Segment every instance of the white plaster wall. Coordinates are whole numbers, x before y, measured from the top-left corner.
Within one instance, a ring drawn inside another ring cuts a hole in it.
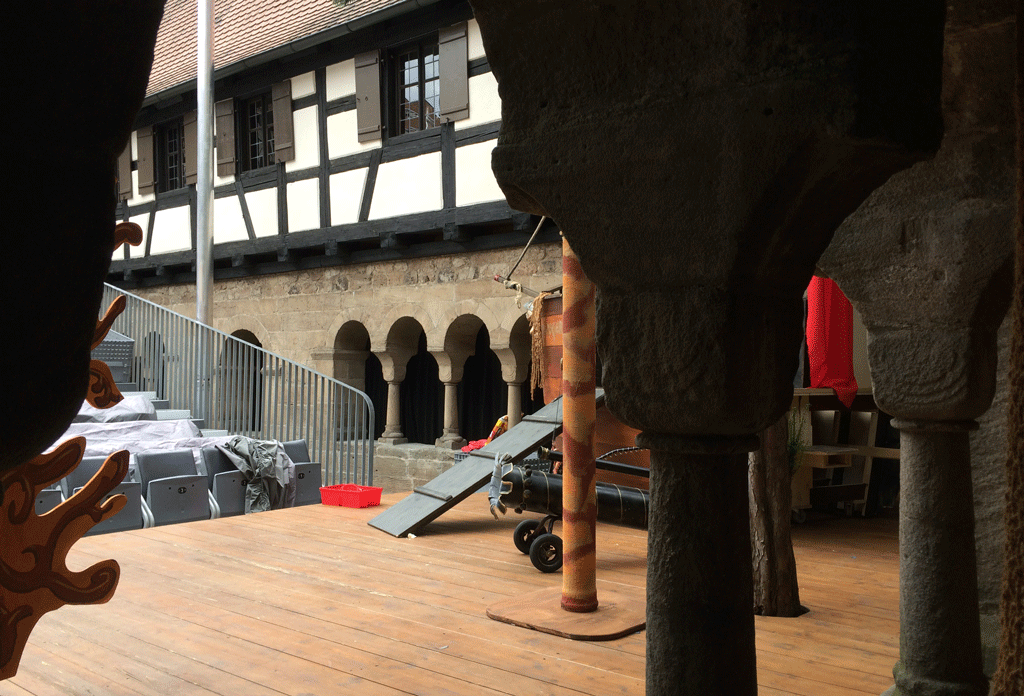
[[[354,58],[345,61],[326,67],[326,100],[330,101],[356,93]]]
[[[467,21],[468,55],[468,60],[473,60],[479,58],[484,57],[485,53],[479,26],[475,19],[471,19]]]
[[[145,256],[146,241],[148,236],[148,228],[150,215],[148,212],[133,216],[130,216],[129,221],[137,224],[141,227],[143,235],[142,241],[139,246],[132,246],[128,245],[129,254],[129,258],[141,258]],[[114,251],[114,258],[121,258],[120,254],[120,250]]]
[[[315,94],[315,72],[309,72],[291,78],[291,93],[292,99],[296,99]]]
[[[468,118],[455,122],[456,130],[500,120],[501,116],[501,102],[498,92],[497,82],[491,72],[469,78],[469,97],[470,109]]]
[[[356,110],[350,110],[329,116],[327,120],[328,148],[328,156],[332,159],[380,147],[381,143],[380,139],[361,144],[358,140]]]
[[[155,218],[150,253],[153,255],[191,249],[191,230],[189,209],[188,205],[164,210],[158,211]]]
[[[286,172],[310,168],[319,166],[319,152],[317,118],[318,110],[316,105],[293,112],[294,154],[294,159],[285,163]]]
[[[320,228],[319,195],[319,182],[316,178],[287,184],[288,220],[288,233]]]
[[[480,143],[456,148],[456,206],[462,206],[497,200],[504,200],[504,195],[497,183],[491,169],[491,154],[497,142],[496,139]]]
[[[357,222],[360,207],[367,174],[367,168],[334,174],[329,177],[329,187],[331,206],[331,225],[339,225]]]
[[[239,198],[235,195],[223,198],[215,198],[214,203],[214,209],[213,232],[215,244],[236,241],[248,241],[248,236],[243,217]]]
[[[437,152],[397,161],[381,164],[378,170],[369,216],[370,220],[440,209],[443,205],[441,183],[441,154]]]
[[[277,213],[277,189],[267,189],[246,194],[246,201],[254,229],[255,237],[266,237],[278,234]]]

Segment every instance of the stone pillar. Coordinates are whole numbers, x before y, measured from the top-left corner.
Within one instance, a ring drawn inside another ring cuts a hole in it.
[[[501,132],[491,167],[511,207],[555,219],[598,290],[597,329],[607,406],[652,448],[652,504],[648,569],[647,696],[670,694],[756,695],[746,453],[756,445],[756,435],[789,409],[802,329],[802,293],[838,224],[893,173],[933,154],[941,137],[940,93],[944,1],[926,0],[909,12],[897,2],[805,0],[796,12],[783,0],[748,3],[677,3],[649,0],[602,4],[584,0],[538,3],[531,0],[471,0],[502,102]]]
[[[513,427],[521,421],[522,407],[522,381],[518,382],[506,382],[507,388],[507,407],[506,411],[509,419],[509,428]]]
[[[502,377],[508,387],[507,406],[506,413],[509,418],[509,428],[513,427],[520,422],[522,415],[522,386],[526,379],[528,373],[531,357],[529,334],[517,335],[508,336],[506,345],[498,342],[502,339],[498,336],[493,337],[492,349],[501,361]]]
[[[647,594],[647,694],[757,694],[756,667],[753,661],[755,630],[751,601],[753,587],[746,487],[747,451],[756,448],[758,438],[693,438],[643,433],[637,443],[651,449],[651,511],[649,520]]]
[[[835,280],[857,308],[868,332],[868,353],[875,399],[881,410],[904,424],[901,461],[901,594],[902,600],[901,659],[894,669],[895,692],[910,696],[957,696],[987,693],[975,670],[983,664],[978,615],[975,547],[960,543],[961,527],[973,528],[971,465],[967,428],[990,407],[996,387],[997,333],[1009,303],[1013,253],[1012,224],[1014,209],[1014,126],[1010,100],[1013,88],[1014,25],[1012,4],[996,0],[956,0],[949,3],[945,25],[942,106],[946,131],[936,156],[892,177],[843,222],[818,264],[822,272]],[[986,500],[989,517],[1002,499]],[[961,614],[970,609],[973,620]]]
[[[409,442],[401,430],[401,415],[400,394],[401,380],[388,380],[388,392],[385,429],[378,441],[385,444],[403,444]]]
[[[442,435],[435,440],[435,446],[453,450],[459,449],[468,442],[461,436],[459,430],[458,393],[457,388],[462,379],[465,361],[474,353],[470,337],[464,337],[460,340],[446,340],[446,349],[430,351],[438,364],[439,378],[445,387],[444,400],[443,427]]]
[[[444,422],[442,435],[435,441],[435,445],[447,449],[459,449],[468,442],[459,433],[457,388],[459,382],[447,381],[443,383],[445,388],[444,401]]]
[[[969,432],[978,428],[975,421],[894,420],[901,432],[900,539],[900,659],[893,671],[897,687],[891,693],[912,696],[988,696],[988,684],[982,666],[975,553],[974,524]]]

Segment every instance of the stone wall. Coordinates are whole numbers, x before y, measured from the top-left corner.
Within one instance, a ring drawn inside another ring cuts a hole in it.
[[[219,281],[214,284],[214,327],[229,333],[244,329],[252,332],[259,340],[263,348],[335,377],[332,357],[338,331],[347,321],[356,320],[365,325],[375,349],[382,348],[392,324],[403,316],[412,316],[420,321],[431,347],[442,347],[448,325],[461,314],[476,314],[489,329],[492,345],[499,345],[524,311],[516,306],[515,295],[493,280],[495,274],[506,274],[521,252],[518,248],[459,255],[339,266]],[[514,275],[515,279],[538,291],[561,285],[561,249],[558,243],[532,246]],[[187,284],[135,290],[135,294],[187,316],[195,317],[195,286]]]
[[[377,443],[375,448],[374,463],[374,485],[383,488],[383,493],[410,492],[417,487],[427,484],[454,464],[456,452],[429,445],[411,443],[396,445]]]

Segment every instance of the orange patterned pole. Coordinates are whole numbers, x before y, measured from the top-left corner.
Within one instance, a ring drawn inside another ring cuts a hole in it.
[[[563,436],[563,572],[562,609],[575,612],[593,612],[598,606],[596,587],[596,530],[597,508],[594,445],[596,414],[595,385],[595,331],[596,327],[595,286],[585,275],[577,257],[563,237],[563,361],[562,366]]]

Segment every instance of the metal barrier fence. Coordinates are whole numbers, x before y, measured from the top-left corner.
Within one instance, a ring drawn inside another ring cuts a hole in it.
[[[142,391],[156,392],[157,398],[167,400],[171,409],[188,409],[194,418],[202,418],[206,429],[224,429],[230,433],[263,440],[306,440],[311,459],[323,465],[324,486],[347,482],[372,486],[374,415],[373,405],[366,394],[339,381],[107,284],[101,312],[120,294],[127,298],[127,306],[111,328],[135,341],[129,379]]]

